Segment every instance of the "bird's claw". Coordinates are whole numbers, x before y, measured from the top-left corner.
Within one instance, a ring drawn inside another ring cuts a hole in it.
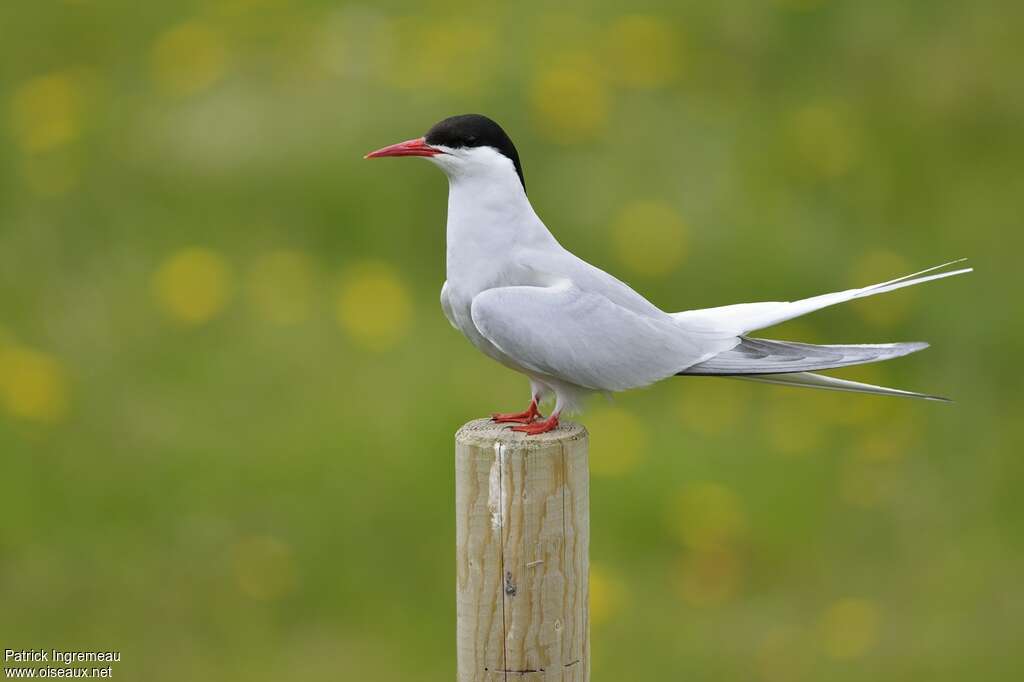
[[[559,421],[557,415],[553,415],[547,419],[541,421],[537,421],[519,426],[510,427],[512,431],[521,432],[527,435],[536,435],[556,429],[559,425]]]
[[[530,404],[527,410],[516,413],[495,413],[491,415],[491,420],[496,423],[509,423],[530,424],[542,416],[537,408],[535,401]]]
[[[496,413],[492,415],[491,420],[496,423],[509,423],[528,424],[538,419],[540,415],[534,414],[529,414],[525,412],[519,413]]]

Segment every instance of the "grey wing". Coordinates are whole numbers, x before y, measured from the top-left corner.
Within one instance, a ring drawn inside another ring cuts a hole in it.
[[[842,345],[820,345],[742,337],[739,345],[684,370],[679,374],[698,375],[749,375],[789,373],[838,368],[880,361],[902,356],[927,348],[928,344],[920,342]]]
[[[471,313],[474,325],[484,337],[524,368],[593,390],[616,391],[647,385],[671,375],[733,345],[739,340],[734,337],[711,339],[689,334],[668,315],[644,315],[618,305],[600,294],[584,291],[567,281],[551,286],[518,286],[495,288],[480,293],[473,299]]]

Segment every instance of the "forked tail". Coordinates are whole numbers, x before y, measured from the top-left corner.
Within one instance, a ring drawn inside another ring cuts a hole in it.
[[[737,345],[680,371],[678,375],[714,375],[772,383],[825,389],[911,397],[947,401],[941,397],[866,384],[810,373],[814,370],[830,369],[881,361],[905,355],[927,348],[928,344],[921,342],[847,345],[819,345],[744,337],[750,331],[774,325],[832,305],[934,280],[970,272],[971,268],[941,271],[964,260],[960,259],[916,273],[875,285],[788,302],[769,302],[741,304],[676,313],[672,316],[681,324],[692,328],[736,335],[740,338]]]

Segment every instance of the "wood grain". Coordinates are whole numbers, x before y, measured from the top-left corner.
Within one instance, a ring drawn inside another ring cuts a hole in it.
[[[589,484],[587,431],[580,425],[566,422],[552,432],[528,437],[485,419],[466,423],[456,435],[457,609],[458,682],[492,682],[514,680],[589,682]]]

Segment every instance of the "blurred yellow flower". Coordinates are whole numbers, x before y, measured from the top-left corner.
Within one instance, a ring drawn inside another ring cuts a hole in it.
[[[596,409],[588,413],[586,422],[590,437],[590,466],[593,474],[599,476],[620,476],[634,470],[646,454],[649,439],[645,424],[633,414],[621,408],[608,406]]]
[[[696,550],[707,551],[733,546],[746,532],[747,520],[739,497],[731,489],[716,483],[704,482],[689,485],[681,490],[668,510],[668,521],[686,547]]]
[[[685,259],[687,248],[687,227],[678,212],[668,203],[656,200],[641,200],[630,203],[623,207],[613,224],[611,234],[613,247],[624,265],[637,273],[652,276],[667,274]]]
[[[885,250],[875,250],[862,255],[852,267],[848,281],[851,287],[861,287],[893,279],[915,271],[904,258],[893,252]],[[855,312],[870,324],[881,327],[890,326],[900,321],[906,317],[917,294],[913,287],[892,293],[852,302],[851,306]]]
[[[855,131],[844,108],[835,103],[819,102],[799,108],[792,113],[788,124],[790,137],[801,162],[813,173],[824,178],[834,178],[845,174],[857,160],[858,143],[855,138]]]
[[[659,17],[644,15],[622,16],[613,21],[606,31],[607,59],[610,73],[615,82],[625,86],[643,89],[657,88],[668,84],[683,66],[677,33],[667,21]]]
[[[396,23],[398,58],[387,75],[395,86],[412,89],[426,88],[456,93],[475,92],[490,75],[493,48],[497,43],[490,25],[464,17],[427,21],[417,17],[406,17]]]
[[[43,352],[15,345],[2,345],[0,349],[0,399],[9,413],[16,417],[34,421],[49,422],[59,421],[67,412],[69,388],[66,374],[61,364],[55,357]]]
[[[222,37],[215,29],[198,22],[189,22],[174,27],[168,30],[157,39],[151,51],[151,67],[152,77],[163,90],[174,95],[185,95],[194,93],[209,87],[218,81],[225,74],[228,53]]]
[[[231,550],[231,557],[235,576],[239,589],[248,596],[261,601],[278,599],[293,591],[297,584],[297,572],[291,547],[274,537],[250,537],[240,540]]]
[[[270,322],[280,324],[293,324],[301,321],[309,315],[313,293],[313,268],[307,255],[298,251],[286,250],[276,250],[262,255],[255,261],[249,273],[248,290],[251,303],[259,316]]]
[[[742,574],[742,565],[734,548],[722,547],[689,553],[680,560],[674,578],[674,587],[678,595],[688,603],[695,606],[713,606],[725,602],[736,594],[740,586]]]
[[[589,578],[590,601],[589,610],[591,622],[595,625],[600,625],[608,621],[619,609],[623,601],[624,589],[620,581],[615,577],[600,563],[591,563]]]
[[[177,321],[188,324],[198,324],[208,321],[221,312],[231,296],[231,274],[229,266],[219,254],[207,248],[192,247],[181,250],[169,257],[155,272],[152,281],[153,294],[165,312]]]
[[[535,77],[530,90],[530,99],[538,129],[555,143],[572,144],[594,139],[604,132],[608,116],[608,97],[600,69],[591,55],[583,53],[562,57]]]
[[[366,261],[349,268],[341,279],[336,308],[337,320],[352,339],[368,350],[384,350],[393,346],[402,338],[411,322],[412,308],[407,290],[397,270],[386,262]]]
[[[14,92],[11,102],[11,120],[15,138],[26,152],[42,152],[61,146],[75,139],[80,131],[80,119],[82,104],[81,87],[71,71],[64,71],[34,78],[24,83]]]
[[[821,628],[824,651],[831,657],[838,659],[848,659],[860,657],[873,648],[877,641],[880,616],[878,606],[871,601],[858,598],[845,598],[837,601],[828,608],[822,617]]]

